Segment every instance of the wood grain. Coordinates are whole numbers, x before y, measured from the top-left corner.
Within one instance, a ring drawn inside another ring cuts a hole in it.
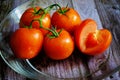
[[[12,70],[10,70],[12,69],[8,67],[1,58],[0,56],[0,80],[25,80],[27,79],[23,76],[17,73]],[[7,16],[9,12],[21,4],[29,0],[0,0],[0,22]]]
[[[52,1],[48,1],[47,4],[53,3],[57,3],[57,2],[62,5],[65,5],[67,2],[69,5],[69,7],[73,7],[74,9],[78,11],[83,21],[84,19],[90,18],[94,19],[98,24],[98,28],[101,29],[101,28],[105,28],[109,29],[112,33],[113,37],[113,40],[111,46],[103,53],[105,54],[94,56],[88,56],[81,54],[80,53],[77,49],[74,52],[68,59],[59,61],[55,61],[51,60],[48,58],[43,54],[44,52],[39,55],[34,59],[30,60],[33,65],[39,70],[49,75],[61,78],[77,78],[74,80],[100,80],[104,77],[105,79],[103,80],[120,80],[119,71],[113,75],[112,72],[116,67],[116,70],[119,70],[120,61],[119,63],[120,56],[119,51],[120,53],[120,27],[120,0],[58,0],[50,0]],[[1,58],[0,59],[0,80],[26,80],[27,78],[15,72],[7,66]],[[9,12],[19,5],[29,0],[0,0],[0,11],[1,9],[0,16],[0,22],[2,21]],[[111,76],[106,78],[107,74],[110,74]],[[91,72],[92,74],[92,75],[90,74]],[[117,67],[118,65],[118,69]]]
[[[102,72],[102,73],[111,71],[119,65],[120,65],[119,58],[120,60],[120,54],[119,56],[120,49],[119,45],[120,43],[119,38],[120,40],[119,34],[120,36],[119,32],[120,18],[120,1],[116,0],[108,0],[110,1],[105,0],[101,1],[95,0],[96,7],[100,17],[101,23],[102,21],[102,26],[105,28],[109,29],[112,33],[113,36],[113,40],[110,48],[109,48],[105,54],[105,56],[108,52],[110,55],[109,59],[105,66],[106,68],[100,72]],[[118,79],[120,78],[119,73],[118,71],[117,74],[116,72],[113,76],[112,74],[111,77],[113,80]],[[108,77],[107,79],[109,79]]]

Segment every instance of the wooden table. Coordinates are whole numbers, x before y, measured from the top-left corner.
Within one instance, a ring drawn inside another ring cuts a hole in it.
[[[85,18],[90,18],[95,19],[98,24],[99,28],[103,28],[102,27],[109,29],[112,32],[114,37],[112,38],[114,39],[111,45],[113,45],[107,50],[108,52],[110,51],[111,55],[108,63],[109,67],[105,67],[107,68],[107,70],[115,68],[117,66],[119,67],[115,69],[116,73],[112,74],[114,72],[108,72],[108,74],[111,74],[111,75],[104,79],[107,80],[119,80],[120,78],[120,72],[116,70],[119,70],[120,66],[117,65],[120,65],[120,60],[119,62],[120,57],[118,58],[119,55],[115,55],[112,53],[117,53],[115,50],[118,43],[119,45],[120,39],[119,33],[120,21],[120,0],[69,0],[74,4],[72,4],[74,8],[78,11],[81,16],[82,20],[87,19]],[[0,80],[25,80],[29,79],[15,72],[5,64],[5,63],[0,56]],[[30,0],[0,0],[0,23],[6,15],[13,9],[19,5]],[[98,62],[102,61],[100,60],[104,61],[103,57],[106,57],[106,54],[101,56],[96,56],[92,57],[91,61],[93,62],[97,59]],[[90,64],[89,62],[89,67],[93,66],[92,70],[90,71],[94,71],[94,67],[96,66]],[[114,48],[113,46],[116,42],[116,46]],[[99,74],[101,72],[97,72],[95,75]],[[55,0],[56,2],[58,1],[56,0]]]

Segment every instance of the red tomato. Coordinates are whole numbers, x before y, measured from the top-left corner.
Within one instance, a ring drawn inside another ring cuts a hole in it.
[[[112,40],[112,36],[110,32],[111,31],[106,30],[108,29],[103,29],[97,30],[97,25],[95,21],[91,19],[88,19],[84,20],[81,24],[77,30],[76,28],[75,35],[75,41],[77,46],[80,51],[86,54],[91,55],[96,55],[101,53],[105,51],[109,46]]]
[[[66,30],[62,30],[62,32],[58,35],[60,36],[53,38],[48,37],[50,36],[46,36],[44,40],[44,48],[46,55],[50,58],[54,60],[60,60],[68,58],[72,53],[74,49],[74,42],[71,36]],[[48,34],[51,35],[51,33]]]
[[[41,28],[40,28],[40,21],[38,21],[44,13],[44,12],[40,12],[39,14],[38,11],[40,9],[40,7],[30,8],[26,10],[22,15],[20,19],[20,27],[30,26],[31,24],[32,23],[32,28],[37,28],[37,29],[40,29],[42,32],[44,36],[48,31]],[[46,28],[50,28],[51,25],[51,18],[50,18],[50,14],[47,13],[47,14],[45,14],[45,16],[43,17],[43,19],[42,19],[42,26]],[[33,20],[36,20],[36,21],[33,21]],[[33,22],[32,22],[33,21]]]
[[[36,29],[21,28],[17,30],[12,34],[12,35],[10,39],[10,46],[12,50],[16,57],[24,59],[29,59],[35,57],[40,51],[42,46],[43,40],[43,35],[41,31]]]
[[[57,11],[53,13],[51,20],[52,25],[56,26],[58,29],[63,28],[71,33],[73,33],[77,26],[81,23],[81,19],[77,11],[71,8],[62,8],[62,12],[61,10],[57,10]]]

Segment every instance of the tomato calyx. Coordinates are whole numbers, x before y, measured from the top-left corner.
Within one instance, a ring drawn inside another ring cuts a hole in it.
[[[41,15],[41,17],[33,20],[31,21],[30,26],[27,26],[28,27],[32,28],[30,27],[32,27],[32,23],[35,21],[39,21],[40,25],[40,29],[41,28],[45,27],[42,25],[42,21],[47,13],[49,13],[49,10],[50,12],[53,8],[54,7],[59,7],[60,11],[59,9],[60,13],[64,14],[64,13],[69,10],[64,9],[66,10],[62,10],[61,6],[58,4],[53,4],[49,6],[43,9],[43,8],[38,9],[40,10],[36,10],[36,8],[34,8],[34,14],[37,15]],[[25,27],[26,27],[26,26],[25,26]]]
[[[68,3],[67,6],[63,8],[59,5],[57,3],[56,7],[59,7],[58,11],[59,13],[64,15],[64,14],[70,10],[68,7]]]
[[[36,13],[33,14],[39,14],[37,15],[42,14],[44,14],[44,12],[45,14],[44,9],[40,8],[37,12],[36,8],[34,8],[34,12]]]
[[[70,9],[66,7],[64,8],[60,8],[58,11],[59,13],[64,15],[64,14],[70,10]]]
[[[49,13],[49,11],[51,11],[55,5],[55,7],[59,7],[60,10],[58,11],[63,14],[68,11],[67,7],[66,5],[66,9],[62,9],[60,5],[58,4],[53,4],[43,9],[41,8],[37,11],[35,7],[34,10],[35,14],[43,14],[43,15],[47,13]]]
[[[66,8],[58,10],[59,13],[64,15],[64,14],[70,10],[69,8]]]
[[[60,29],[59,31],[55,28],[57,27],[52,27],[52,29],[48,29],[49,32],[50,30],[51,34],[46,35],[50,38],[54,38],[59,37],[59,35],[62,31],[64,29]]]
[[[35,17],[37,15],[41,16],[38,18],[36,18],[31,21],[29,26],[23,26],[26,28],[30,28],[28,29],[32,28],[33,22],[38,21],[39,23],[39,28],[41,28],[48,31],[52,33],[53,34],[48,36],[51,38],[53,38],[58,37],[62,30],[62,28],[59,32],[55,29],[57,28],[52,28],[52,29],[44,27],[43,24],[43,20],[45,17],[49,12],[50,11],[55,7],[60,9],[59,10],[58,9],[59,13],[63,14],[67,12],[69,9],[68,7],[67,9],[67,5],[65,8],[63,8],[58,4],[53,4],[45,8],[43,8],[37,9],[36,7],[32,9],[34,9],[33,15],[34,13]]]
[[[56,27],[52,27],[52,29],[46,28],[42,25],[42,21],[47,13],[49,13],[50,10],[54,8],[52,7],[59,7],[60,11],[59,9],[60,13],[64,14],[67,10],[68,12],[68,9],[67,8],[63,9],[61,7],[59,4],[53,4],[43,9],[41,8],[38,10],[37,11],[35,7],[34,10],[35,13],[33,14],[41,15],[41,17],[33,20],[31,21],[30,26],[25,26],[25,28],[32,28],[32,23],[35,21],[39,21],[40,27],[41,28],[45,30],[47,30],[51,32],[53,34],[49,35],[48,34],[49,38],[53,38],[58,37],[62,30],[61,28],[59,32],[57,32]]]

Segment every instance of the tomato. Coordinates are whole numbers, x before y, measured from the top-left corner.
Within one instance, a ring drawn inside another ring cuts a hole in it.
[[[48,36],[46,36],[44,40],[44,45],[43,43],[44,47],[44,50],[47,56],[52,59],[55,60],[60,60],[68,58],[72,53],[74,49],[74,42],[71,36],[66,30],[62,30],[58,37],[52,38],[51,38]],[[48,34],[51,35],[51,33]]]
[[[68,32],[73,33],[76,28],[76,26],[77,28],[80,23],[81,23],[81,19],[80,16],[77,11],[71,8],[67,8],[63,7],[61,11],[60,9],[53,13],[51,20],[52,25],[57,27],[58,29],[63,28],[68,31]]]
[[[105,51],[109,46],[112,40],[112,36],[109,30],[105,29],[103,29],[97,30],[97,25],[95,21],[91,19],[87,19],[85,20],[81,23],[81,24],[77,30],[76,28],[75,35],[75,42],[79,50],[85,54],[92,55],[96,55],[101,53]]]
[[[21,28],[17,30],[11,35],[10,40],[10,46],[12,50],[16,57],[24,59],[29,59],[34,57],[40,52],[43,42],[43,35],[41,31],[37,29],[31,29],[25,28]]]
[[[42,20],[42,26],[46,28],[50,28],[51,24],[51,21],[50,14],[47,13],[46,15],[42,10],[40,13],[39,9],[40,11],[40,7],[37,7],[33,8],[28,8],[22,15],[20,19],[20,27],[23,27],[32,25],[32,28],[36,28],[41,30],[44,36],[48,31],[41,28],[40,27],[41,23],[40,22],[40,17]],[[42,17],[43,13],[44,15],[42,19]]]

